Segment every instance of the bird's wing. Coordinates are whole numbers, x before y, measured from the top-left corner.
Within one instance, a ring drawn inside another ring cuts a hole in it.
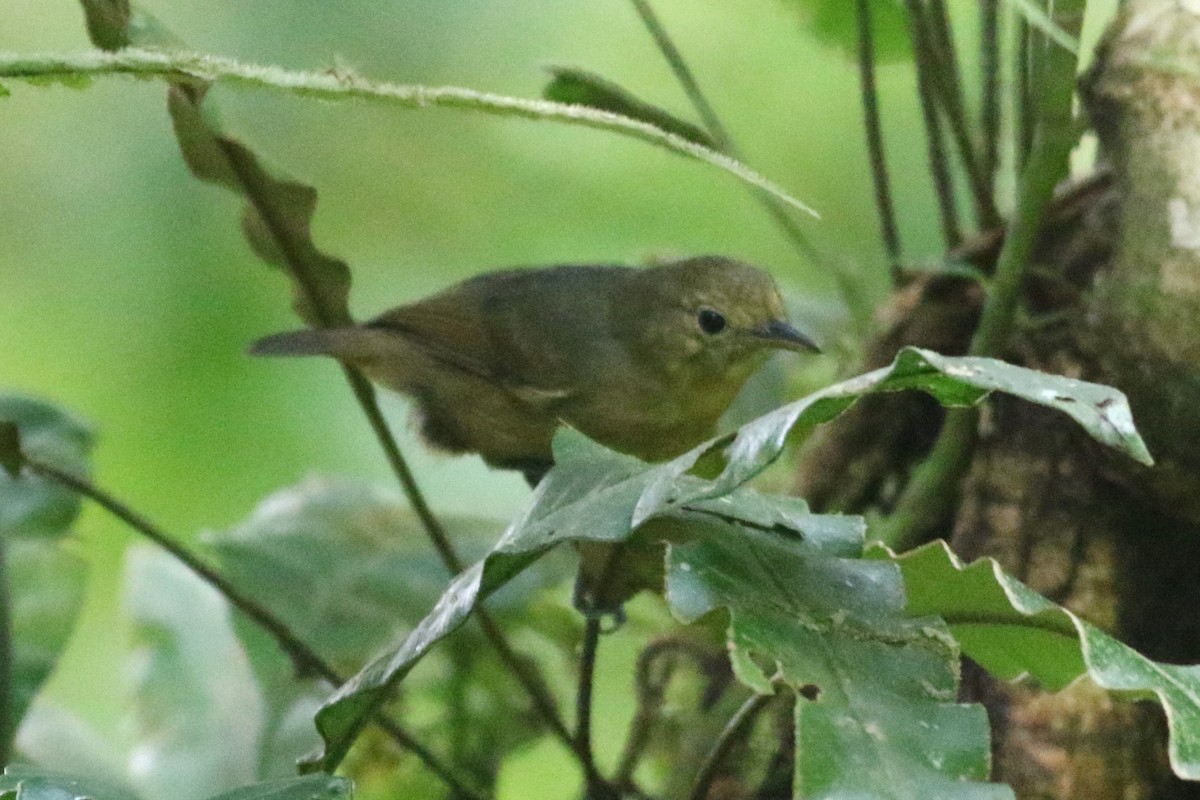
[[[451,295],[441,294],[386,312],[368,323],[368,327],[392,331],[402,335],[430,357],[447,366],[470,374],[503,388],[528,405],[545,409],[569,397],[573,392],[553,374],[531,374],[530,364],[542,364],[525,352],[520,339],[507,335],[505,331],[487,323],[476,305]]]

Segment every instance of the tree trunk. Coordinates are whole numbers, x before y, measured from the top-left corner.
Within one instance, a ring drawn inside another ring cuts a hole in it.
[[[966,559],[990,555],[1026,583],[1159,661],[1200,663],[1200,315],[1200,67],[1200,3],[1193,0],[1128,0],[1108,33],[1081,91],[1110,170],[1063,192],[1045,226],[1025,286],[1025,311],[1005,358],[1028,366],[1117,386],[1129,395],[1135,418],[1159,464],[1151,470],[1102,451],[1059,414],[1005,398],[993,399],[982,418],[979,439],[954,518],[941,521],[939,530]],[[1200,788],[1174,780],[1166,763],[1166,734],[1158,707],[1117,700],[1084,681],[1052,696],[1029,686],[997,683],[969,664],[964,671],[964,695],[987,705],[993,723],[995,778],[1011,784],[1020,798],[1200,798]],[[891,397],[863,404],[815,441],[801,469],[800,492],[818,507],[886,511],[913,464],[935,436],[941,413],[920,399],[907,400],[900,413]],[[965,349],[981,300],[977,286],[939,276],[913,284],[892,302],[889,327],[869,351],[869,367],[887,363],[900,345],[913,344],[952,353]],[[956,253],[987,268],[1000,236],[991,233]]]

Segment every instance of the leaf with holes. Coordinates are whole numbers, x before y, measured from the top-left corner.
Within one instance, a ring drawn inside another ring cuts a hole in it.
[[[691,524],[689,541],[669,547],[667,597],[674,614],[687,624],[720,609],[728,612],[731,661],[740,680],[760,692],[769,692],[772,671],[796,691],[796,762],[794,794],[802,798],[881,797],[921,800],[931,797],[1012,798],[1007,787],[985,783],[990,765],[988,725],[984,708],[956,703],[958,652],[944,625],[934,618],[912,619],[905,614],[900,570],[887,563],[859,560],[864,525],[857,519],[859,553],[831,553],[804,538],[707,519]]]
[[[981,559],[965,566],[942,542],[935,542],[897,557],[889,555],[903,571],[911,614],[942,616],[967,655],[1002,680],[1028,675],[1050,690],[1061,688],[1085,675],[1100,687],[1137,698],[1156,699],[1165,709],[1170,733],[1169,752],[1172,769],[1182,778],[1200,781],[1200,667],[1163,664],[1154,662],[1035,592],[1002,571],[993,559]],[[872,555],[880,556],[883,548],[876,548]]]

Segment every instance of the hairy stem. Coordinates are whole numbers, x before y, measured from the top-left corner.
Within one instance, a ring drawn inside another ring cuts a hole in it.
[[[901,263],[901,248],[884,149],[881,123],[875,79],[875,57],[870,0],[857,0],[858,52],[858,61],[865,130],[881,233],[887,255],[893,286],[898,287],[902,282]]]
[[[173,53],[129,48],[114,52],[90,52],[79,54],[42,54],[22,55],[0,52],[0,77],[33,81],[59,81],[77,85],[94,77],[123,75],[164,80],[175,83],[197,81],[279,91],[331,101],[362,100],[383,103],[409,109],[452,108],[504,116],[553,121],[619,133],[704,162],[728,172],[774,196],[796,209],[817,217],[816,212],[761,175],[731,157],[664,131],[654,125],[618,114],[577,105],[499,95],[460,87],[431,87],[375,82],[353,73],[301,71],[247,64],[231,59],[208,55]]]
[[[291,660],[299,674],[318,677],[334,685],[341,685],[346,679],[305,643],[280,619],[267,609],[243,593],[232,583],[147,519],[113,496],[90,482],[47,464],[26,457],[26,462],[31,470],[55,481],[88,498],[178,560],[194,574],[221,594],[229,603],[270,634]],[[456,792],[473,800],[484,800],[484,796],[461,780],[439,758],[396,722],[377,714],[374,721],[398,744],[418,757],[431,771]]]

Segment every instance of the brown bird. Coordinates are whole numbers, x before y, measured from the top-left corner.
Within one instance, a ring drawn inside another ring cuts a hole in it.
[[[603,265],[574,265],[502,271],[477,276],[409,305],[395,308],[360,326],[279,333],[254,343],[250,353],[270,356],[328,355],[358,367],[373,380],[415,399],[424,436],[432,446],[457,453],[476,452],[493,467],[519,469],[534,483],[552,464],[551,439],[557,427],[565,422],[606,446],[652,461],[675,457],[713,435],[716,423],[746,381],[774,348],[819,353],[816,343],[788,323],[777,286],[767,273],[744,263],[718,256],[702,256],[642,269]]]

